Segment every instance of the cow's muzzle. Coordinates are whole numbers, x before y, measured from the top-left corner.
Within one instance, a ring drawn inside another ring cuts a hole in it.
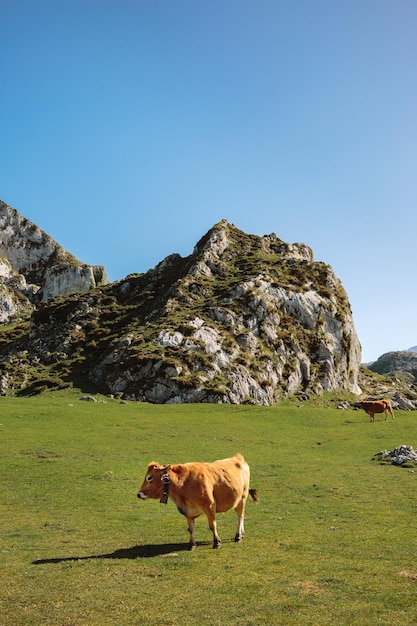
[[[144,492],[138,492],[137,497],[140,499],[145,499],[148,497],[144,494],[142,493]]]

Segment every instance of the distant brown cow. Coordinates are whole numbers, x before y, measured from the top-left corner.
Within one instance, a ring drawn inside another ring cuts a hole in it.
[[[249,489],[250,470],[248,465],[241,454],[237,454],[231,458],[216,461],[212,463],[190,463],[162,466],[155,462],[149,463],[144,481],[138,493],[138,498],[143,499],[149,498],[160,499],[162,503],[167,503],[168,497],[174,501],[180,513],[186,517],[190,536],[189,550],[195,549],[196,545],[194,531],[196,518],[204,513],[207,517],[213,535],[213,548],[219,548],[221,544],[217,531],[216,518],[216,513],[226,512],[235,508],[238,519],[238,526],[235,538],[236,543],[242,540],[244,533],[244,514],[246,501],[249,494],[255,502],[258,498],[256,490]]]
[[[360,403],[360,407],[367,413],[370,415],[370,421],[373,422],[375,413],[385,413],[385,421],[390,413],[393,419],[394,419],[391,403],[389,399],[384,399],[382,400],[368,401],[364,401]]]

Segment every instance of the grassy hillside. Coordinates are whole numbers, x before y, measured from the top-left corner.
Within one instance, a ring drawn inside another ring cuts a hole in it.
[[[120,626],[138,624],[143,626],[256,625],[292,625],[397,623],[414,625],[417,618],[416,597],[417,573],[416,555],[417,475],[416,470],[376,464],[371,458],[379,450],[402,444],[417,445],[414,412],[396,412],[396,421],[370,423],[364,412],[286,402],[274,407],[215,405],[153,405],[112,401],[92,403],[80,401],[76,391],[63,391],[29,398],[0,397],[1,574],[0,623],[16,626]],[[240,545],[232,541],[237,520],[234,512],[219,515],[218,528],[224,546],[213,551],[205,517],[196,523],[197,550],[186,552],[188,537],[185,521],[171,501],[166,507],[155,501],[139,502],[135,496],[151,459],[166,463],[219,458],[243,452],[252,469],[252,485],[260,491],[260,504],[247,503],[246,538]]]

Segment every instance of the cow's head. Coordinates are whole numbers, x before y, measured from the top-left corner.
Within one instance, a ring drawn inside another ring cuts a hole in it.
[[[159,499],[164,495],[164,476],[166,476],[171,466],[170,465],[162,466],[155,462],[151,462],[148,466],[144,481],[143,482],[137,495],[139,499],[144,499],[148,498]]]

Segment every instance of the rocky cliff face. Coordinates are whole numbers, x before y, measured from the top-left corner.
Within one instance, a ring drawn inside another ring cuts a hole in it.
[[[96,286],[107,282],[106,274],[103,266],[91,266],[82,263],[66,251],[51,237],[8,205],[0,200],[0,321],[5,322],[24,315],[38,303],[57,295],[66,295],[76,292],[87,291]]]
[[[188,258],[173,254],[145,274],[132,276],[92,292],[44,303],[33,313],[29,328],[19,332],[13,342],[0,349],[3,360],[3,388],[20,388],[33,391],[56,381],[72,382],[126,398],[157,403],[212,402],[271,404],[290,394],[346,390],[359,394],[358,380],[361,352],[346,293],[329,265],[314,262],[311,249],[302,244],[286,244],[274,234],[262,237],[246,234],[223,220],[202,238]]]
[[[20,316],[24,317],[30,314],[34,307],[31,303],[31,299],[34,295],[31,287],[27,285],[24,276],[15,271],[8,260],[0,254],[0,324],[6,323],[10,320]]]

